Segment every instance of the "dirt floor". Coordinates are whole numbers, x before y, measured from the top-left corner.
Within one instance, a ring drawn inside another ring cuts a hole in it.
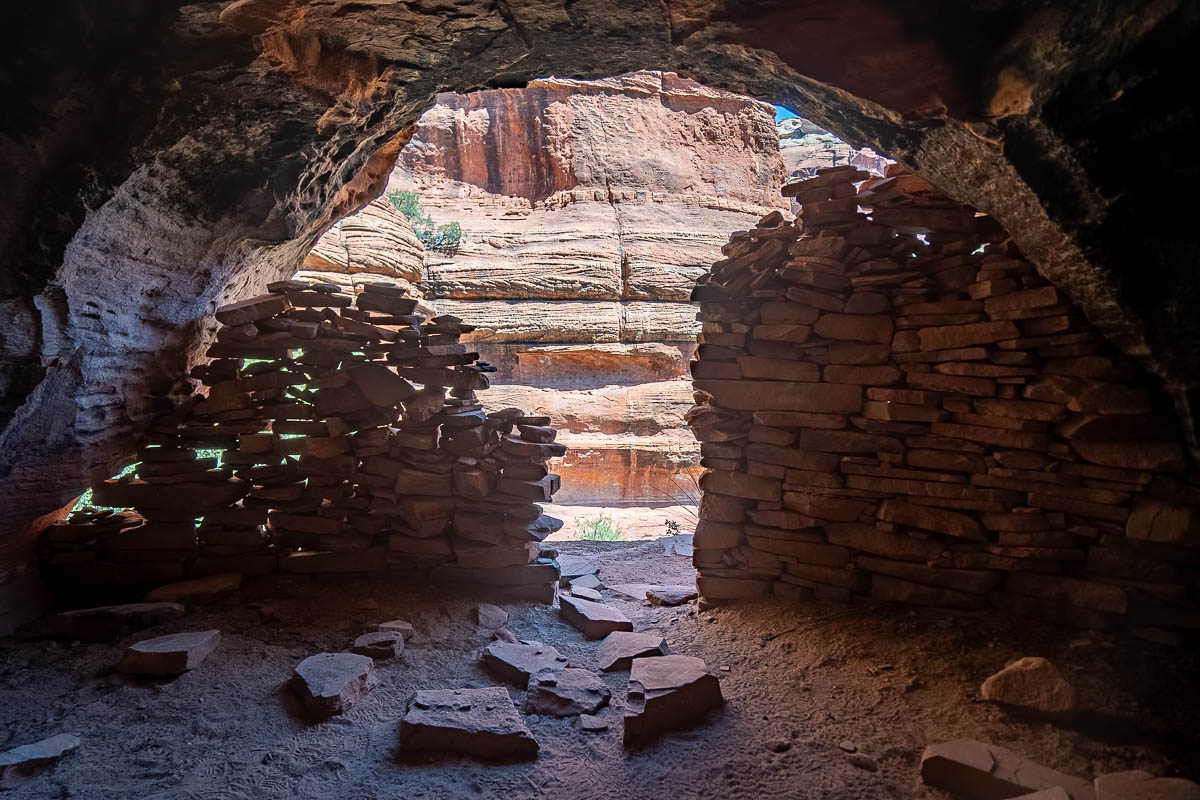
[[[62,732],[78,732],[83,745],[47,774],[5,795],[12,798],[171,798],[406,798],[531,798],[688,800],[692,798],[942,798],[919,784],[916,767],[925,744],[961,737],[984,738],[1078,775],[1132,768],[1198,778],[1196,658],[1150,645],[1138,645],[1017,621],[1008,623],[889,607],[751,603],[700,611],[696,605],[659,609],[613,595],[609,600],[632,618],[638,630],[662,632],[673,652],[703,657],[720,676],[727,704],[698,727],[631,751],[622,746],[620,721],[627,673],[603,674],[614,695],[606,733],[583,733],[575,719],[525,718],[542,749],[533,763],[484,764],[452,756],[401,758],[396,751],[398,722],[414,689],[491,685],[476,656],[492,635],[474,624],[473,601],[440,590],[401,588],[386,583],[273,579],[251,585],[236,595],[110,645],[0,639],[0,751]],[[296,662],[316,652],[340,650],[379,622],[399,617],[409,619],[418,631],[400,660],[377,664],[381,684],[346,715],[314,726],[303,723],[284,684]],[[982,679],[1024,654],[1050,657],[1072,678],[1088,711],[1070,727],[1016,720],[976,698]],[[131,680],[112,673],[125,643],[154,635],[212,628],[223,631],[221,645],[200,667],[172,681]],[[624,543],[562,542],[563,553],[594,555],[606,582],[687,582],[693,578],[685,540]],[[509,603],[510,627],[519,637],[551,643],[577,666],[595,668],[594,647],[546,606]],[[866,768],[853,765],[841,743],[869,757]]]

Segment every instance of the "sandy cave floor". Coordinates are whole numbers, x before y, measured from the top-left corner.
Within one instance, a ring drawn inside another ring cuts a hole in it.
[[[661,631],[674,652],[702,656],[720,676],[727,705],[699,727],[630,751],[622,747],[620,716],[628,673],[603,674],[614,695],[604,733],[584,733],[575,719],[525,718],[542,749],[533,763],[484,764],[454,756],[402,758],[396,752],[397,727],[409,695],[419,688],[488,686],[493,683],[475,659],[492,634],[474,624],[473,601],[438,589],[397,587],[381,581],[317,581],[299,578],[262,580],[221,601],[109,645],[0,639],[0,750],[72,730],[84,743],[49,773],[9,793],[9,798],[511,798],[680,798],[898,798],[943,797],[919,784],[916,765],[926,743],[970,736],[1006,746],[1079,775],[1137,767],[1198,778],[1196,658],[1150,645],[1136,646],[1020,621],[1006,622],[888,607],[756,602],[699,611],[695,605],[655,608],[610,593],[609,601],[634,619],[637,630]],[[315,652],[344,649],[355,636],[397,616],[410,620],[418,631],[399,661],[377,663],[381,684],[347,714],[318,725],[304,724],[284,683],[296,663]],[[983,678],[1022,655],[1047,655],[1068,673],[1089,712],[1071,727],[1015,720],[976,697]],[[221,645],[200,667],[169,682],[132,680],[113,673],[124,643],[155,635],[213,628],[223,631]],[[690,582],[694,572],[674,541],[627,543],[562,542],[563,553],[594,555],[606,582]],[[595,669],[594,648],[546,606],[507,602],[511,628],[519,637],[551,643],[577,665]],[[838,744],[849,741],[878,764],[876,772],[853,766]],[[368,598],[380,604],[378,611],[358,608]],[[771,741],[788,742],[785,752],[772,752]]]

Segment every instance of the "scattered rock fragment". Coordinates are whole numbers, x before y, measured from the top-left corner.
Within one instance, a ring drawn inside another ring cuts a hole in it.
[[[213,652],[220,640],[220,632],[216,630],[177,633],[140,641],[128,646],[117,668],[118,672],[128,674],[177,675],[194,668],[201,663]]]
[[[632,663],[627,702],[624,718],[624,741],[628,743],[661,733],[685,727],[695,722],[710,710],[721,705],[723,701],[718,678],[709,672],[704,661],[695,657],[679,655],[670,655],[650,658],[636,658]]]
[[[48,770],[62,758],[80,745],[80,739],[74,734],[60,734],[34,743],[16,747],[0,754],[0,789],[12,789],[42,774]]]
[[[496,641],[482,650],[481,659],[485,666],[499,678],[521,686],[526,686],[533,675],[543,669],[563,667],[567,665],[566,660],[555,648],[537,642],[525,643],[513,643],[505,641]]]
[[[874,759],[861,753],[854,753],[847,756],[847,760],[851,765],[864,770],[872,772],[877,771],[878,766]]]
[[[1077,709],[1076,693],[1074,689],[1052,663],[1041,657],[1025,657],[1009,665],[986,680],[981,686],[981,696],[986,700],[1024,713],[1053,718],[1063,718],[1072,715]]]
[[[560,555],[557,560],[560,568],[560,585],[565,588],[570,585],[572,580],[586,575],[599,573],[599,568],[595,561],[583,557],[568,555]]]
[[[408,621],[398,619],[378,624],[377,630],[381,632],[397,632],[401,634],[405,641],[409,640],[412,636],[414,632],[413,626]]]
[[[1063,788],[1072,800],[1093,800],[1095,793],[1091,782],[1051,769],[1001,747],[969,739],[962,739],[928,746],[923,754],[920,769],[921,778],[928,785],[946,790],[954,794],[975,798],[1006,798],[1057,787]]]
[[[1155,777],[1143,771],[1136,770],[1102,775],[1095,779],[1096,800],[1200,800],[1200,785],[1186,779],[1178,778]]]
[[[495,640],[516,644],[521,644],[523,643],[513,632],[506,628],[501,628],[492,632]]]
[[[568,591],[572,596],[595,602],[603,602],[603,597],[600,592],[595,589],[588,588],[572,585]]]
[[[848,740],[844,740],[839,743],[839,748],[847,753],[853,753],[857,752],[857,747],[854,742]]]
[[[594,574],[589,573],[569,580],[567,583],[567,587],[572,590],[576,588],[598,590],[605,587],[605,584]]]
[[[561,717],[593,713],[609,702],[610,691],[599,678],[587,670],[575,668],[542,669],[530,678],[524,708],[525,713]]]
[[[398,631],[379,631],[365,634],[356,638],[351,649],[353,653],[369,657],[375,660],[385,660],[395,658],[403,652],[404,646],[404,638],[402,633]]]
[[[776,753],[783,753],[791,749],[791,743],[785,740],[775,739],[767,742],[765,747],[770,751]]]
[[[581,730],[592,732],[600,732],[608,729],[609,725],[603,718],[588,714],[581,714],[579,717],[579,723]]]
[[[63,612],[54,617],[52,626],[56,634],[62,637],[87,642],[107,641],[125,632],[140,630],[183,615],[185,610],[181,604],[169,602],[152,602],[107,606]]]
[[[231,593],[240,588],[243,578],[242,573],[224,573],[168,584],[152,590],[145,596],[144,601],[148,603],[157,602],[168,602],[186,605],[203,605],[211,602],[220,596]]]
[[[697,598],[698,592],[694,586],[680,585],[665,585],[663,586],[655,586],[647,590],[646,598],[652,605],[665,606],[677,606]]]
[[[493,630],[501,628],[507,623],[509,617],[508,612],[501,608],[492,604],[482,603],[477,606],[476,612],[478,624],[482,627]]]
[[[407,751],[418,750],[452,751],[483,759],[516,758],[535,758],[539,748],[531,733],[517,714],[507,690],[498,686],[475,689],[424,690],[416,692],[410,700],[400,727],[400,748]]]
[[[607,587],[613,593],[636,600],[643,601],[647,599],[647,592],[656,587],[652,584],[630,583],[612,585]]]
[[[379,683],[374,671],[372,658],[354,653],[320,653],[304,659],[295,669],[291,684],[310,714],[319,720],[344,713]]]
[[[616,631],[605,637],[596,648],[596,657],[601,669],[605,671],[622,671],[630,669],[633,659],[667,655],[668,651],[665,639],[657,634],[626,631]]]
[[[374,597],[365,597],[357,602],[355,608],[359,610],[377,610],[381,607],[379,603]]]
[[[632,631],[634,624],[619,610],[610,606],[579,598],[564,595],[559,597],[560,603],[560,616],[590,639],[600,639],[615,631]]]

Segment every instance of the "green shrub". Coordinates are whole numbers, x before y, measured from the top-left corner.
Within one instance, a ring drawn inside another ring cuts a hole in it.
[[[593,541],[617,541],[622,538],[623,532],[619,527],[615,526],[609,516],[602,514],[597,517],[577,520],[578,538]]]
[[[385,195],[394,208],[406,217],[412,225],[416,236],[426,249],[451,254],[456,252],[463,239],[463,230],[457,221],[437,226],[431,217],[422,209],[417,192],[412,190],[392,190]]]

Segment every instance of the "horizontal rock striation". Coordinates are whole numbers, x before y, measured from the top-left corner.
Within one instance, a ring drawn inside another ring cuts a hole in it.
[[[695,292],[704,325],[691,369],[700,403],[688,412],[706,467],[695,548],[700,590],[710,601],[772,593],[848,599],[857,594],[923,606],[976,609],[990,606],[1090,629],[1129,625],[1150,637],[1177,642],[1200,625],[1195,579],[1200,561],[1200,478],[1186,472],[1181,433],[1148,376],[1110,346],[1058,289],[1039,276],[995,221],[947,198],[922,179],[893,164],[881,178],[848,166],[819,170],[816,177],[784,187],[784,194],[802,200],[795,225],[773,213],[748,232],[735,233]]]

